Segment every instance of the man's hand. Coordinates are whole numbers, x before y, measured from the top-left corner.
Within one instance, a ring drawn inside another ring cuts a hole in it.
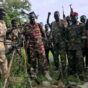
[[[68,5],[71,7],[72,5],[73,4]]]
[[[51,14],[51,12],[48,12],[48,16],[52,15]]]

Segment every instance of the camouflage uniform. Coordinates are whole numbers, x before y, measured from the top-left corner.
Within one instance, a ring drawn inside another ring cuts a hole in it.
[[[85,23],[80,23],[80,27],[82,32],[81,41],[82,39],[82,52],[84,57],[86,57],[86,62],[85,63],[87,67],[88,65],[88,39],[87,41],[88,34],[88,30],[86,30]]]
[[[21,43],[20,40],[21,42],[21,37],[20,39],[21,35],[20,28],[18,27],[12,27],[11,29],[7,30],[6,34],[6,38],[7,40],[6,41],[12,44],[8,45],[7,46],[7,52],[9,52],[9,51],[14,44],[17,45],[15,44]]]
[[[69,34],[69,41],[68,54],[69,68],[70,75],[71,75],[74,74],[72,75],[77,74],[82,74],[83,70],[83,58],[81,49],[82,45],[81,36],[82,32],[79,25],[73,25],[69,27],[68,26]]]
[[[18,27],[14,27],[10,30],[12,30],[10,37],[12,42],[17,42],[19,39],[20,35],[20,31]]]
[[[46,61],[47,61],[45,57],[45,53],[44,44],[42,38],[42,33],[41,32],[42,30],[39,24],[37,23],[36,23],[33,25],[32,25],[29,23],[25,25],[24,30],[24,34],[26,41],[26,49],[30,50],[26,53],[30,56],[30,60],[29,58],[30,62],[29,63],[34,70],[36,74],[36,71],[41,72],[39,73],[44,72],[45,69],[47,69],[47,65]]]
[[[67,71],[68,69],[67,70],[68,62],[68,54],[67,56],[68,52],[67,54],[68,50],[69,36],[69,31],[67,27],[68,25],[66,21],[64,19],[62,25],[63,23],[63,26],[61,30],[62,41],[61,42],[61,56],[62,68],[64,76],[67,76]]]
[[[62,32],[63,25],[62,22],[64,21],[60,20],[57,24],[57,22],[52,22],[51,27],[52,31],[51,29],[53,43],[54,47],[54,63],[56,67],[57,70],[58,68],[59,64],[59,60],[58,57],[60,53],[61,55],[62,49],[63,47],[64,49],[64,45],[65,47],[63,40],[62,35],[61,31]]]
[[[45,41],[45,47],[46,57],[49,64],[49,52],[50,50],[53,55],[54,58],[54,51],[53,47],[52,38],[50,31],[46,31],[48,32],[45,32],[46,36]]]
[[[7,60],[5,54],[5,49],[6,51],[5,45],[4,41],[5,42],[6,29],[7,30],[5,23],[3,20],[0,20],[0,74],[3,74],[1,75],[5,77],[7,73],[8,68],[7,64],[8,66]]]

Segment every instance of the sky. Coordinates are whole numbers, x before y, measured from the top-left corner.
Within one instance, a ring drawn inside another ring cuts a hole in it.
[[[53,15],[54,11],[58,11],[57,10],[59,11],[61,15],[60,16],[62,19],[62,7],[63,5],[66,16],[69,15],[70,11],[69,5],[72,4],[72,6],[75,12],[78,12],[79,16],[86,14],[84,15],[88,16],[88,0],[29,0],[32,6],[31,7],[31,11],[35,11],[36,14],[39,15],[38,20],[38,22],[43,22],[45,25],[47,17],[49,11],[50,12],[51,12],[50,22],[52,22],[54,20]]]

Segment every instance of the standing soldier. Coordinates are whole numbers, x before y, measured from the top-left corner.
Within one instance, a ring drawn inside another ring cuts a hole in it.
[[[17,58],[19,59],[18,62],[19,62],[18,65],[21,61],[20,57],[21,58],[22,57],[21,52],[24,40],[23,42],[23,34],[20,32],[22,32],[21,27],[19,27],[17,23],[17,19],[16,18],[11,20],[11,26],[13,26],[9,29],[7,31],[6,35],[7,43],[10,43],[8,44],[7,45],[7,53],[5,54],[10,55],[15,51],[16,51]],[[12,58],[8,59],[8,63],[10,64],[11,60],[10,59]]]
[[[68,57],[69,63],[69,69],[70,75],[75,75],[75,74],[80,77],[82,75],[83,71],[83,58],[81,48],[81,32],[79,24],[77,20],[78,18],[78,13],[74,12],[71,14],[72,25],[69,27],[68,26],[69,33],[69,37],[70,35],[69,40],[69,49],[68,47],[69,53],[68,51],[69,59]]]
[[[24,34],[26,41],[26,48],[29,48],[29,53],[26,53],[30,55],[30,68],[31,72],[30,70],[31,76],[32,77],[36,77],[37,73],[44,74],[45,74],[45,77],[49,80],[51,80],[51,78],[49,74],[47,64],[47,60],[45,54],[44,44],[42,39],[43,37],[41,36],[45,36],[45,35],[41,26],[39,25],[41,24],[36,23],[35,18],[36,20],[36,16],[34,12],[31,12],[29,15],[30,23],[27,23],[24,28]]]
[[[49,21],[50,13],[48,13],[48,18],[47,22],[51,29],[52,38],[54,46],[54,63],[56,67],[56,70],[58,70],[59,64],[59,58],[58,57],[60,53],[60,50],[61,46],[60,48],[61,36],[60,31],[62,26],[61,25],[60,15],[58,11],[55,11],[54,13],[54,17],[55,21],[50,24]]]
[[[85,32],[86,40],[85,47],[85,51],[86,61],[86,65],[88,68],[88,18],[85,25]]]
[[[88,56],[87,43],[87,34],[86,36],[87,32],[86,28],[87,30],[86,25],[87,19],[85,15],[82,15],[80,18],[80,23],[81,21],[80,25],[82,33],[82,37],[81,35],[82,41],[82,49],[83,57],[87,58],[86,59],[86,62],[84,63],[87,67],[88,65]]]
[[[67,27],[68,25],[66,19],[61,20],[60,17],[60,15],[58,11],[55,11],[54,15],[55,21],[50,24],[52,25],[49,24],[49,20],[47,22],[50,26],[51,30],[52,40],[54,48],[54,63],[56,67],[56,70],[59,70],[60,76],[59,74],[59,78],[63,80],[63,75],[67,76],[66,75],[66,72],[65,72],[67,68],[65,67],[67,67],[66,64],[66,59],[67,55],[66,52],[67,48],[66,45],[67,47],[68,37],[68,32]],[[49,15],[48,18],[49,19]],[[49,14],[50,16],[50,13]]]
[[[47,22],[51,29],[51,33],[53,42],[54,50],[54,63],[56,67],[56,70],[58,70],[59,64],[59,57],[58,59],[59,55],[63,56],[60,54],[64,54],[61,52],[63,52],[65,48],[65,44],[64,40],[63,36],[64,38],[63,34],[64,36],[64,28],[68,27],[67,26],[67,24],[66,20],[62,20],[60,19],[60,15],[58,11],[55,11],[54,15],[55,21],[50,24],[49,21],[50,13],[48,13],[48,18]]]
[[[3,8],[0,8],[0,74],[5,78],[7,74],[8,67],[8,63],[5,55],[5,48],[6,50],[5,45],[5,38],[7,29],[4,21],[5,12]]]
[[[17,20],[15,19],[14,18],[11,22],[12,26],[11,33],[11,37],[10,35],[12,42],[18,42],[20,38],[20,35],[21,31],[17,24]]]
[[[21,31],[20,31],[21,29],[18,27],[18,25],[17,25],[17,20],[16,19],[13,19],[11,20],[11,25],[13,26],[10,29],[8,29],[6,35],[7,40],[9,42],[12,44],[7,46],[7,49],[9,49],[7,50],[10,53],[12,48],[13,48],[13,44],[18,44],[18,43],[21,43],[20,41],[21,41]],[[9,50],[9,51],[8,50]]]
[[[45,32],[46,36],[45,41],[45,47],[46,57],[49,64],[50,64],[49,61],[49,51],[50,53],[50,50],[53,55],[54,58],[54,53],[53,46],[51,33],[50,33],[48,24],[46,24],[45,27]]]

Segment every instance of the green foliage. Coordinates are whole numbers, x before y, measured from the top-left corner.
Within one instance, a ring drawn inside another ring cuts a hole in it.
[[[3,81],[4,80],[0,79],[0,88],[3,86]]]
[[[39,74],[37,77],[37,81],[40,83],[42,83],[42,81],[48,80],[43,76],[45,75]]]
[[[10,26],[10,21],[14,18],[21,18],[19,17],[23,14],[21,14],[21,10],[24,9],[28,11],[30,11],[31,5],[28,0],[6,0],[4,4],[3,2],[3,6],[6,12],[6,15],[5,20],[8,26],[9,24]]]
[[[12,8],[13,6],[13,9],[21,9],[19,8],[28,9],[29,11],[30,7],[30,2],[29,4],[28,0],[6,0],[6,3],[9,5],[5,7],[9,7]]]
[[[21,48],[21,53],[24,64],[28,63],[26,62],[27,60],[27,56],[24,48]]]
[[[9,86],[8,88],[30,88],[30,84],[28,78],[28,74],[26,73],[26,69],[27,69],[25,65],[26,63],[25,62],[26,58],[25,60],[26,57],[25,50],[24,48],[21,48],[21,53],[22,57],[20,57],[17,53],[15,54],[13,63],[11,69],[10,79]],[[12,53],[8,55],[7,54],[7,59],[8,57],[10,61],[12,57]],[[0,88],[2,88],[3,84],[0,84]],[[1,79],[0,83],[2,81],[2,80]],[[3,83],[4,82],[2,82],[2,83]]]
[[[73,75],[72,75],[68,76],[68,77],[66,81],[68,80],[68,82],[76,82],[74,83],[78,84],[83,82],[78,78]]]

